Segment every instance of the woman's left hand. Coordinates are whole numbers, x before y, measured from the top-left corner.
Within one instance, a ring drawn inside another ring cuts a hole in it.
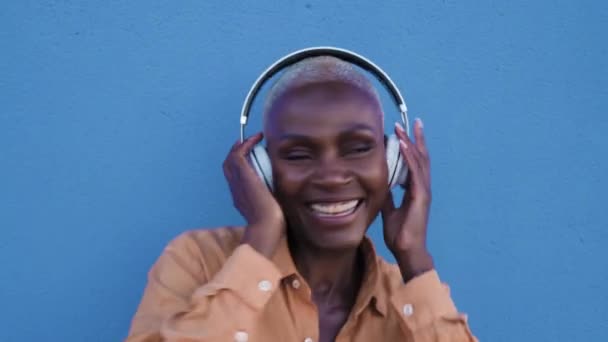
[[[424,137],[421,119],[416,119],[414,127],[415,142],[411,141],[401,125],[397,124],[395,130],[400,142],[400,149],[408,168],[408,174],[405,186],[405,191],[401,205],[395,208],[390,189],[382,210],[383,228],[385,243],[396,259],[401,270],[402,276],[405,282],[420,274],[433,269],[434,267],[432,258],[426,246],[427,229],[431,200],[430,160]]]

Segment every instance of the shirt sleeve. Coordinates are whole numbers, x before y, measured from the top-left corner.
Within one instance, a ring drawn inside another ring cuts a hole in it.
[[[209,267],[192,238],[182,237],[177,239],[168,246],[149,272],[149,277],[142,301],[133,320],[127,342],[188,341],[232,341],[252,330],[257,318],[277,287],[281,276],[279,271],[273,263],[246,244],[238,246],[216,274],[209,276],[206,271]]]
[[[407,336],[411,336],[413,342],[477,342],[468,325],[466,315],[458,312],[450,296],[448,286],[441,283],[436,271],[432,270],[417,277],[404,284],[394,292],[391,301],[393,307],[399,316],[400,325]]]

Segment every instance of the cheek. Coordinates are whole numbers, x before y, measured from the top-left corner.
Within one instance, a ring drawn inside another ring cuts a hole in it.
[[[299,170],[285,167],[278,163],[273,166],[273,176],[275,188],[278,195],[282,195],[279,197],[291,197],[295,196],[300,192],[302,185],[305,181],[307,174]]]
[[[372,161],[367,162],[361,165],[358,172],[360,177],[364,182],[367,188],[371,191],[379,191],[383,189],[388,183],[388,169],[386,160],[384,155],[379,155]]]

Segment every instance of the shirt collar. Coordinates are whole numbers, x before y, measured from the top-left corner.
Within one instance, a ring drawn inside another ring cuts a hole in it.
[[[365,236],[360,246],[364,259],[365,268],[362,282],[360,290],[352,310],[357,317],[368,305],[372,305],[381,315],[386,316],[386,301],[385,294],[382,290],[381,279],[380,261],[372,241],[369,237]],[[298,273],[290,252],[286,236],[284,236],[281,240],[272,260],[279,270],[283,279],[290,277]]]
[[[353,310],[356,317],[369,305],[372,305],[378,312],[384,316],[386,315],[386,305],[385,294],[382,290],[381,280],[380,259],[377,255],[373,243],[369,237],[365,236],[360,247],[363,253],[365,269],[361,286]]]
[[[284,235],[279,243],[272,260],[279,270],[283,279],[291,276],[297,273],[297,270],[294,263],[289,249],[286,235]]]

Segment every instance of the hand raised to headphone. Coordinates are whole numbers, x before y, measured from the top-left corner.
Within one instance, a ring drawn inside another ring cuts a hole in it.
[[[395,208],[392,195],[389,190],[382,212],[384,238],[386,245],[393,254],[399,265],[404,281],[406,282],[418,275],[434,268],[433,261],[426,245],[427,229],[431,200],[430,161],[424,137],[421,120],[417,119],[414,126],[414,132],[415,142],[412,142],[405,132],[402,126],[396,125],[395,131],[400,143],[400,149],[408,168],[408,174],[405,186],[405,191],[401,205]]]
[[[248,244],[260,253],[268,258],[272,257],[286,229],[286,222],[282,210],[272,194],[254,170],[249,160],[249,154],[253,147],[262,140],[262,132],[245,139],[242,143],[238,141],[234,144],[224,162],[223,167],[224,174],[228,182],[234,205],[247,222],[245,233],[241,242]]]

